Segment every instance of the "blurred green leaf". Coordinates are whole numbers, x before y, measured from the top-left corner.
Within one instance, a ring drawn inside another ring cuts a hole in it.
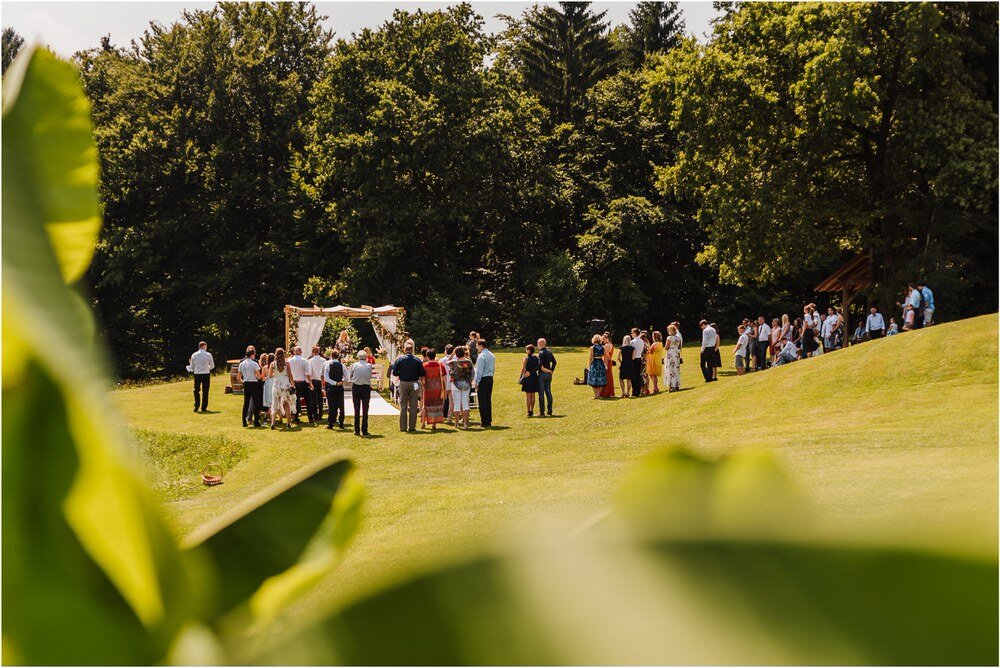
[[[3,186],[3,338],[5,357],[3,373],[4,423],[4,581],[25,583],[4,592],[4,610],[22,623],[4,626],[4,650],[30,663],[63,651],[56,663],[109,660],[143,664],[159,657],[191,607],[190,586],[177,549],[146,490],[134,474],[120,433],[112,421],[100,354],[91,346],[92,328],[79,299],[65,284],[85,271],[98,226],[95,189],[96,163],[87,108],[75,68],[40,49],[23,53],[4,79]],[[63,586],[49,586],[44,580],[61,581],[47,570],[54,566],[46,551],[62,551]],[[84,645],[109,644],[90,653],[52,639],[85,636]],[[46,522],[32,525],[34,508],[51,513]],[[21,476],[7,484],[8,462]],[[51,474],[56,484],[39,486],[38,480]],[[119,633],[101,632],[110,618]],[[36,396],[35,403],[24,405],[17,396]],[[68,615],[54,613],[55,608],[73,612]],[[42,592],[41,605],[32,600]],[[38,383],[47,387],[39,396]]]
[[[83,275],[91,261],[101,224],[97,194],[98,167],[95,147],[91,137],[90,105],[82,91],[77,68],[59,60],[45,49],[38,48],[24,52],[3,79],[4,202],[5,215],[9,204],[31,225],[43,225],[51,240],[64,281],[73,283]]]
[[[441,664],[994,664],[997,660],[997,562],[884,547],[811,543],[793,539],[803,517],[766,497],[770,491],[779,502],[797,498],[790,483],[768,457],[742,455],[711,462],[677,450],[653,456],[631,476],[621,492],[620,511],[583,534],[561,540],[535,536],[522,549],[441,569],[398,583],[308,623],[241,658],[252,663]],[[768,523],[786,523],[777,531]]]
[[[224,613],[245,602],[249,602],[249,611],[253,622],[268,621],[331,568],[356,529],[364,492],[350,461],[334,457],[327,457],[299,471],[240,504],[224,515],[192,533],[185,542],[191,551],[204,553],[215,568],[214,589],[210,597],[209,620],[218,620]]]

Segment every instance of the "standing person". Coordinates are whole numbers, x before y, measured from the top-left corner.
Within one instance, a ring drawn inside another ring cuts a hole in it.
[[[647,395],[650,391],[650,380],[652,387],[652,393],[659,393],[659,381],[664,372],[663,370],[664,358],[664,346],[662,342],[662,333],[658,331],[654,331],[652,336],[653,340],[647,356]]]
[[[745,332],[747,327],[742,324],[738,326],[738,340],[734,348],[734,366],[738,376],[742,376],[745,372],[746,364],[747,349],[749,344],[749,338]]]
[[[764,316],[760,315],[757,320],[757,335],[756,339],[757,351],[756,370],[764,370],[767,366],[767,354],[770,343],[771,327],[768,325]]]
[[[630,379],[631,383],[633,397],[641,397],[644,386],[643,376],[645,375],[645,355],[647,348],[647,344],[641,337],[639,328],[633,328],[631,342],[634,350],[633,355],[633,364],[631,368],[632,374]]]
[[[247,428],[249,420],[253,420],[254,427],[260,427],[259,412],[262,402],[258,395],[261,374],[259,365],[256,361],[255,346],[247,346],[245,357],[237,367],[243,383],[243,395],[242,426]]]
[[[404,355],[397,359],[393,367],[392,375],[399,379],[399,400],[400,410],[399,423],[400,431],[415,432],[419,403],[419,392],[426,372],[422,362],[413,355],[413,344],[407,343],[404,346]]]
[[[778,336],[779,341],[782,338],[794,341],[796,337],[792,336],[793,328],[788,314],[783,314],[781,318],[781,323],[780,332]]]
[[[214,368],[214,358],[207,350],[207,344],[204,340],[198,343],[198,350],[193,353],[189,360],[189,366],[194,375],[194,412],[202,411],[203,413],[207,411],[211,373]]]
[[[905,319],[905,306],[913,307],[911,308],[914,313],[914,322],[910,329],[912,329],[917,326],[918,318],[922,309],[922,294],[915,283],[909,283],[907,289],[908,292],[906,301],[904,305],[904,321]]]
[[[316,345],[312,347],[310,359],[308,359],[309,367],[312,413],[310,416],[311,421],[317,422],[322,419],[323,409],[324,391],[323,370],[327,359],[321,355],[321,351],[320,346]]]
[[[778,353],[780,348],[780,339],[784,338],[782,335],[782,330],[781,321],[777,318],[773,318],[771,324],[771,328],[769,346],[770,355],[773,360]]]
[[[634,349],[629,335],[624,335],[621,347],[619,349],[619,356],[620,370],[619,375],[623,399],[631,395],[631,391],[632,367],[635,363],[634,358]]]
[[[449,372],[452,383],[452,412],[455,417],[456,427],[462,426],[467,430],[469,426],[470,396],[472,386],[475,381],[476,372],[473,363],[467,357],[465,346],[457,346],[454,351],[454,358],[450,364]]]
[[[535,401],[535,397],[539,388],[538,370],[540,365],[538,357],[535,354],[535,346],[529,343],[525,348],[526,355],[523,359],[520,380],[521,387],[526,399],[527,417],[532,417]]]
[[[804,315],[801,333],[801,347],[803,357],[810,357],[815,356],[815,352],[819,346],[816,340],[816,332],[812,324],[812,315],[807,311]]]
[[[758,357],[757,336],[757,322],[744,317],[743,323],[745,327],[744,333],[748,336],[749,341],[748,348],[748,362],[747,371],[750,372],[756,371]]]
[[[640,366],[640,378],[641,396],[649,395],[649,382],[648,363],[650,354],[651,342],[649,334],[646,330],[641,330],[639,337],[643,344],[643,354]]]
[[[479,349],[479,353],[476,357],[476,374],[472,381],[476,388],[476,396],[479,400],[479,422],[485,430],[493,426],[493,377],[496,372],[497,359],[490,350],[489,342],[485,339],[476,339],[476,345]]]
[[[283,417],[285,421],[284,426],[286,430],[290,425],[293,413],[293,407],[296,401],[293,391],[293,381],[291,371],[285,356],[285,351],[281,348],[276,348],[274,355],[274,360],[270,365],[270,374],[274,381],[270,429],[275,429],[275,416]]]
[[[715,376],[714,357],[718,342],[718,336],[716,330],[705,320],[701,320],[699,325],[702,330],[702,341],[700,355],[700,365],[706,383],[718,380]]]
[[[551,389],[553,376],[557,363],[555,356],[547,347],[547,341],[543,338],[537,339],[539,366],[538,380],[539,390],[539,413],[540,417],[544,417],[547,411],[548,416],[552,416],[553,401]]]
[[[722,366],[721,354],[720,350],[721,338],[718,334],[719,330],[719,326],[714,321],[709,325],[717,332],[716,343],[713,355],[713,363],[712,374],[713,380],[718,380],[718,371]]]
[[[273,355],[265,353],[260,357],[261,375],[263,381],[262,392],[262,405],[266,418],[270,424],[273,424],[272,412],[275,381],[273,377],[273,371],[270,364],[273,360]]]
[[[883,316],[879,313],[877,308],[874,306],[870,308],[870,314],[866,317],[865,332],[870,339],[882,338],[885,334],[885,322]]]
[[[592,345],[589,352],[589,364],[587,376],[587,384],[592,387],[594,394],[594,399],[599,399],[601,394],[601,390],[607,382],[606,371],[604,360],[604,348],[601,342],[603,340],[599,334],[592,337]]]
[[[929,287],[924,283],[918,283],[917,288],[921,294],[921,298],[923,309],[923,326],[926,327],[933,325],[933,319],[935,308],[934,296]]]
[[[683,349],[684,341],[679,322],[675,321],[670,324],[674,326],[676,331],[678,355],[678,363],[676,379],[678,389],[680,386],[680,371],[683,364]]]
[[[307,415],[312,422],[313,411],[312,404],[311,379],[308,361],[302,356],[300,347],[296,346],[292,349],[293,355],[286,361],[292,372],[296,396],[297,407],[295,421],[300,422],[301,402],[304,398],[306,402]]]
[[[681,340],[677,327],[673,324],[667,326],[667,337],[665,343],[665,354],[666,358],[665,369],[665,382],[669,392],[679,391],[680,387],[680,378]]]
[[[841,320],[840,316],[835,307],[828,307],[827,316],[823,324],[824,328],[824,347],[826,351],[832,351],[838,349],[838,344]]]
[[[478,356],[478,349],[477,342],[479,338],[479,334],[472,330],[469,334],[469,339],[467,343],[466,350],[467,354],[472,362],[475,363]]]
[[[352,386],[352,400],[354,411],[354,430],[356,436],[368,436],[368,420],[371,392],[371,383],[373,367],[368,361],[368,354],[362,349],[356,352],[356,360],[348,370],[348,376]]]
[[[902,329],[904,331],[910,331],[914,329],[915,325],[915,315],[916,311],[912,304],[907,303],[905,307],[904,323]]]
[[[344,429],[345,417],[345,400],[344,381],[346,374],[346,369],[340,360],[341,356],[340,348],[334,348],[330,354],[330,359],[325,362],[321,372],[321,377],[325,383],[328,408],[328,420],[327,429],[333,430],[334,422],[338,423],[340,429]]]
[[[615,398],[615,383],[613,369],[615,364],[614,359],[614,347],[611,341],[611,337],[610,332],[605,332],[602,337],[601,343],[604,348],[604,358],[607,380],[600,393],[601,398]]]
[[[444,375],[444,388],[443,413],[448,424],[452,423],[451,412],[451,401],[450,403],[451,389],[450,362],[454,359],[453,352],[455,347],[451,344],[446,344],[444,351],[444,355],[440,361]]]
[[[348,330],[344,328],[339,334],[337,342],[335,344],[335,348],[340,353],[339,358],[343,359],[347,359],[351,352],[351,343]]]
[[[435,349],[430,348],[425,352],[427,361],[422,364],[425,372],[423,383],[422,417],[431,425],[431,430],[436,430],[436,426],[444,421],[445,374],[443,365],[436,358],[437,354]]]

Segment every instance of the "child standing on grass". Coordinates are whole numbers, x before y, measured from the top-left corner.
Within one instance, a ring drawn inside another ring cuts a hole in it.
[[[749,338],[746,334],[746,326],[741,324],[738,328],[738,341],[734,348],[734,352],[735,360],[734,365],[738,376],[742,376],[746,369],[746,357]]]
[[[909,331],[914,329],[915,310],[913,306],[907,303],[906,307],[904,319],[903,331]]]

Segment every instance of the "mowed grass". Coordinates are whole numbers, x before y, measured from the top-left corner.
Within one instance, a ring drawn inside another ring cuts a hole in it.
[[[688,332],[681,392],[638,399],[593,401],[590,388],[571,385],[587,363],[584,349],[556,349],[559,363],[554,384],[556,418],[525,418],[524,399],[516,380],[522,352],[499,351],[495,387],[495,429],[404,434],[393,417],[372,418],[371,430],[378,438],[362,440],[350,433],[307,427],[297,431],[244,430],[240,425],[241,397],[223,394],[224,379],[214,379],[210,414],[192,414],[190,383],[175,383],[114,392],[126,426],[181,436],[220,437],[242,444],[247,454],[216,488],[199,488],[164,505],[167,518],[180,536],[324,453],[337,452],[354,460],[365,478],[369,494],[362,526],[344,561],[305,601],[345,602],[387,579],[395,579],[442,558],[450,559],[503,543],[529,525],[545,524],[550,531],[572,531],[609,505],[624,473],[648,452],[681,444],[710,457],[750,448],[771,451],[802,491],[814,516],[812,528],[820,539],[901,543],[996,555],[998,478],[997,315],[990,315],[912,332],[737,379],[727,349],[719,383],[704,384],[699,371],[695,332]],[[189,473],[195,479],[207,461],[192,455]]]

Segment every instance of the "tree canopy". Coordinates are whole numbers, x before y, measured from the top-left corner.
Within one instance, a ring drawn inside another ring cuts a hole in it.
[[[544,336],[556,342],[580,342],[590,318],[606,318],[617,331],[636,325],[661,327],[675,318],[690,330],[701,317],[716,319],[799,310],[820,278],[856,254],[869,254],[878,283],[868,298],[885,304],[903,281],[924,277],[935,287],[941,318],[984,312],[996,303],[997,4],[745,3],[726,5],[704,44],[686,36],[676,3],[641,2],[615,31],[586,3],[545,4],[508,19],[508,30],[492,36],[471,4],[432,11],[397,11],[384,24],[335,41],[310,4],[221,4],[208,11],[186,12],[170,26],[155,24],[129,47],[108,40],[76,56],[93,110],[105,222],[90,276],[95,302],[123,375],[179,371],[198,338],[233,354],[251,341],[264,348],[282,342],[281,309],[288,302],[396,303],[410,308],[415,332],[435,339],[476,329],[502,345]]]

